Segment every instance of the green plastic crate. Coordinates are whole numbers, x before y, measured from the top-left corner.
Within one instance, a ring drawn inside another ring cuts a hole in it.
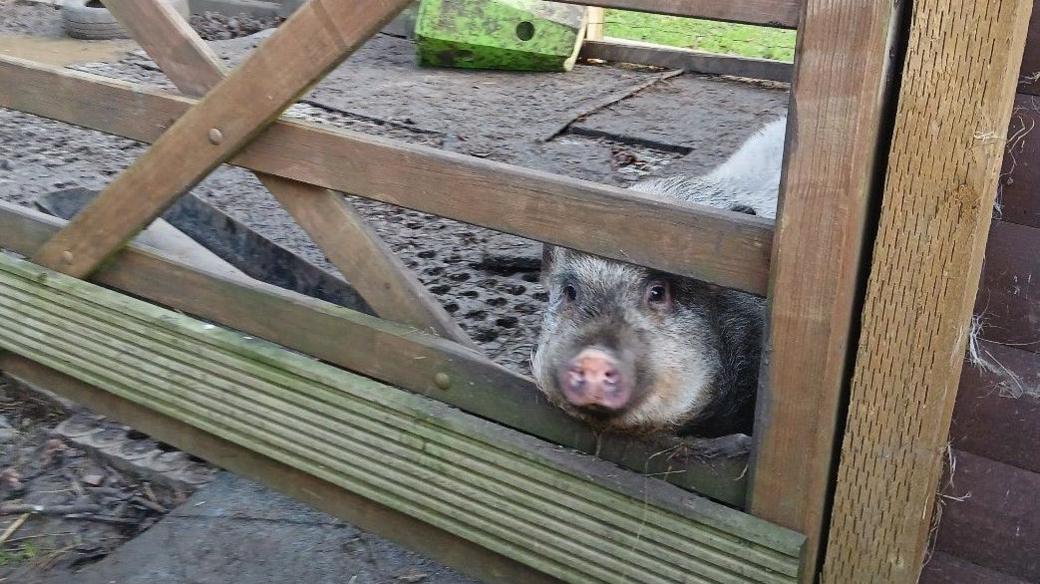
[[[573,66],[583,39],[586,21],[586,7],[535,0],[422,0],[417,16],[415,33],[420,64],[424,66],[533,71],[569,71]]]

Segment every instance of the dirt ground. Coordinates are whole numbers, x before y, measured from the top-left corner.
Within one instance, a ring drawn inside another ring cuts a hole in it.
[[[787,89],[643,68],[579,65],[571,73],[544,75],[418,69],[414,64],[414,47],[405,39],[380,34],[292,109],[292,115],[318,123],[624,187],[644,177],[704,172],[734,150],[749,133],[786,110]],[[15,469],[6,478],[0,473],[0,504],[91,504],[92,513],[126,519],[120,523],[34,516],[16,535],[0,548],[0,581],[24,581],[14,576],[28,565],[68,571],[100,557],[153,522],[185,494],[159,492],[51,438],[48,432],[65,414],[58,408],[29,403],[9,388],[0,388],[0,472]],[[526,373],[546,295],[539,284],[540,243],[376,202],[354,201],[387,242],[489,356],[505,365]],[[0,108],[0,199],[28,205],[45,192],[76,186],[100,189],[144,151],[137,143]],[[100,75],[173,89],[157,67],[127,41],[80,43],[64,40],[55,9],[0,0],[0,54],[45,61]],[[249,172],[223,166],[192,191],[262,234],[332,273],[337,271]],[[210,16],[192,20],[228,65],[240,62],[264,35],[241,37],[272,23]],[[50,563],[40,563],[36,534],[68,532],[69,539],[48,540]],[[0,534],[19,514],[0,514]],[[87,476],[105,489],[90,489]],[[5,430],[18,440],[4,443]]]

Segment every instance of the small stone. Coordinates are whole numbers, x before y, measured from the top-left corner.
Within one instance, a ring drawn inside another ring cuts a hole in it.
[[[13,165],[11,161],[7,159],[0,159],[0,170],[9,171],[13,169]]]
[[[16,441],[20,435],[20,433],[12,428],[8,427],[0,427],[0,444],[8,444],[12,443]]]
[[[103,475],[99,473],[89,473],[82,476],[81,480],[88,485],[93,486],[97,486],[101,485],[104,479]]]

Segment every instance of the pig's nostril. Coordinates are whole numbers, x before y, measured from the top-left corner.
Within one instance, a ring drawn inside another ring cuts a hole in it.
[[[566,382],[567,386],[573,389],[579,389],[584,385],[585,381],[584,372],[579,368],[571,368],[566,375]]]

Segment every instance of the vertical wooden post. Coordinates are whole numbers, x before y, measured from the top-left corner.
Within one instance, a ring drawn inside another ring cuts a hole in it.
[[[605,9],[601,7],[587,7],[587,15],[586,40],[599,41],[603,40],[604,34],[604,29]]]
[[[870,581],[898,584],[918,582],[940,473],[977,288],[1032,0],[920,0],[915,3],[880,220],[868,286],[833,509],[823,581],[836,584]]]
[[[850,345],[864,283],[861,275],[872,196],[878,192],[877,154],[891,113],[893,56],[898,49],[896,32],[901,22],[901,3],[866,0],[805,0],[800,23],[787,133],[787,149],[773,251],[769,293],[769,316],[755,429],[749,506],[751,513],[805,534],[808,540],[803,557],[806,582],[815,578],[833,475],[832,463],[843,390],[847,387]]]

